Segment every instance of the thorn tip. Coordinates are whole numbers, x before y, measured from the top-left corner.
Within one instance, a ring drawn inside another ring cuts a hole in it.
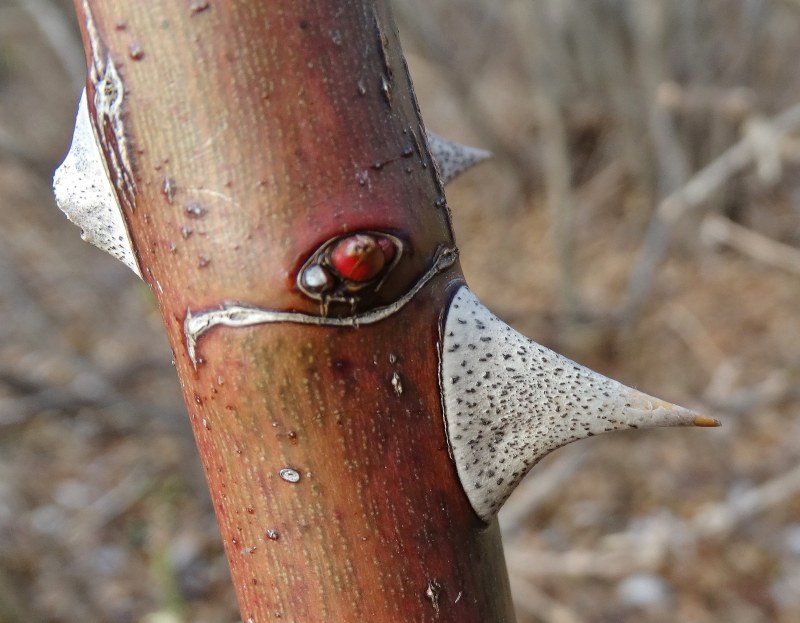
[[[707,416],[701,415],[696,415],[693,419],[693,425],[697,427],[717,427],[721,426],[721,422],[719,419]]]

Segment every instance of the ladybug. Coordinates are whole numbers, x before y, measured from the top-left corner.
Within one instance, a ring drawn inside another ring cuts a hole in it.
[[[366,234],[355,234],[341,239],[334,245],[330,255],[330,263],[334,270],[344,279],[358,283],[362,283],[374,279],[382,270],[387,263],[387,259],[383,249],[375,236]]]
[[[297,277],[298,288],[306,295],[321,302],[323,311],[327,311],[330,302],[347,303],[353,308],[358,302],[357,293],[372,285],[373,291],[377,290],[389,273],[397,264],[402,254],[403,244],[397,237],[384,233],[372,231],[360,231],[336,237],[324,243],[302,266]]]

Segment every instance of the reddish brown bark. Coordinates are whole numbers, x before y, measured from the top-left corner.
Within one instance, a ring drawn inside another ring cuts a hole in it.
[[[186,314],[234,302],[274,310],[320,314],[320,304],[297,290],[297,271],[321,244],[345,232],[378,229],[403,241],[403,257],[376,294],[361,293],[356,313],[389,304],[410,290],[432,265],[438,249],[453,245],[449,217],[433,167],[392,18],[384,1],[127,2],[122,0],[77,1],[91,66],[104,54],[112,60],[124,86],[122,136],[100,115],[96,118],[108,157],[120,152],[120,135],[130,152],[130,180],[111,167],[142,272],[157,298],[174,353],[199,451],[206,473],[245,621],[451,621],[460,623],[513,620],[497,524],[487,527],[475,516],[463,492],[447,450],[438,385],[439,321],[453,286],[462,278],[457,265],[435,277],[402,309],[373,325],[341,327],[313,326],[283,322],[240,328],[217,327],[200,338],[196,368],[188,355],[183,325]],[[301,479],[293,484],[280,476],[282,469],[295,469]],[[330,314],[350,315],[350,305],[335,305]]]

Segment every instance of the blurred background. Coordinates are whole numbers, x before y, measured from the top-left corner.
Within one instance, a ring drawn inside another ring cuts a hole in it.
[[[519,623],[626,622],[792,622],[800,620],[800,97],[800,0],[397,0],[396,13],[426,124],[439,134],[492,150],[496,158],[450,185],[448,195],[468,283],[497,314],[537,341],[638,388],[723,419],[722,429],[619,433],[566,447],[537,465],[501,514]],[[86,244],[53,204],[49,177],[67,149],[83,74],[83,58],[70,1],[0,0],[0,623],[65,622],[221,623],[239,620],[211,507],[153,298],[127,268]]]

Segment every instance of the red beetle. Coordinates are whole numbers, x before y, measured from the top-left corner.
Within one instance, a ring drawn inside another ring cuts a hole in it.
[[[355,234],[344,238],[335,244],[330,256],[331,265],[339,275],[345,279],[356,282],[364,282],[372,280],[382,271],[387,262],[386,253],[375,236],[366,234]]]
[[[353,307],[357,302],[360,291],[370,287],[377,290],[382,282],[399,261],[403,251],[403,243],[393,235],[369,231],[361,231],[334,238],[323,244],[302,266],[297,277],[297,285],[304,294],[322,303],[323,316],[327,314],[327,306],[331,303],[344,303]]]

